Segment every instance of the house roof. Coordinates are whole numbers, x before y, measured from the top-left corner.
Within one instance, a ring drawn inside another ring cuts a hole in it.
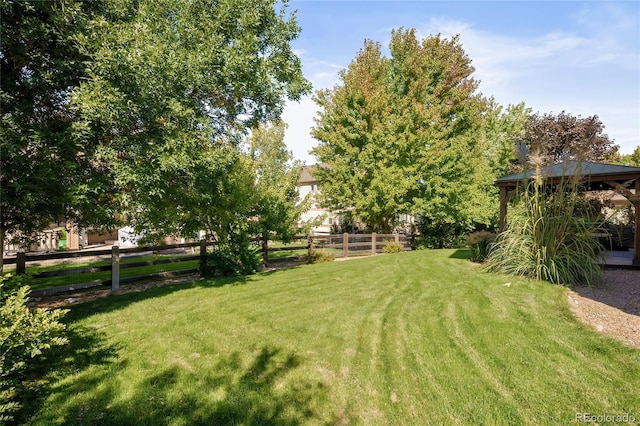
[[[304,166],[301,172],[299,180],[298,179],[298,184],[301,185],[318,182],[316,178],[312,176],[312,168],[315,166]]]
[[[564,162],[543,167],[542,174],[546,180],[552,181],[561,179],[578,173],[583,177],[591,181],[609,180],[613,181],[640,178],[640,168],[634,167],[603,163],[587,162],[581,162],[574,160]],[[526,173],[514,174],[502,177],[495,181],[498,186],[511,186],[525,179],[530,180],[534,172],[530,170]]]
[[[319,163],[314,165],[304,166],[303,168],[300,177],[298,181],[298,185],[304,185],[308,184],[317,183],[317,178],[313,176],[313,172],[315,168],[320,167],[326,168],[330,166],[324,163]]]

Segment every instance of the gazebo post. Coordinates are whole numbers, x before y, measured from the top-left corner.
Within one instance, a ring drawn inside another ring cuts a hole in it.
[[[634,256],[633,265],[640,265],[640,197],[640,178],[635,180],[635,195],[634,208],[635,212],[634,229]]]
[[[588,190],[613,190],[630,201],[635,208],[633,248],[634,254],[632,262],[634,266],[640,266],[640,167],[634,167],[592,162],[582,162],[575,160],[569,160],[562,163],[545,166],[543,170],[549,184],[555,184],[579,173],[581,178],[587,181]],[[499,225],[500,231],[504,231],[507,225],[506,216],[508,205],[508,201],[512,193],[508,191],[510,187],[517,187],[521,182],[531,179],[526,173],[520,173],[499,178],[494,182],[500,188],[500,220]]]
[[[507,206],[508,202],[507,197],[507,190],[506,186],[500,186],[500,213],[499,228],[499,232],[503,232],[506,228],[506,222]]]

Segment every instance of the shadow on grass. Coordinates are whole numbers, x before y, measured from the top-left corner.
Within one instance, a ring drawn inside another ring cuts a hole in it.
[[[110,294],[106,297],[98,298],[67,307],[70,311],[66,318],[65,323],[71,323],[97,313],[105,313],[123,309],[134,303],[152,298],[162,297],[178,291],[192,288],[205,287],[215,288],[219,287],[243,285],[252,282],[262,276],[274,275],[286,270],[299,267],[295,265],[289,267],[260,272],[253,275],[243,276],[222,277],[209,279],[195,279],[191,281],[177,283],[161,284],[153,287],[145,288],[142,284],[140,289],[133,288],[132,290],[117,294]]]
[[[75,395],[93,391],[106,376],[102,374],[85,373],[92,366],[105,366],[111,364],[116,365],[119,346],[107,343],[104,335],[95,330],[75,324],[69,325],[65,334],[69,341],[67,345],[52,348],[47,357],[39,359],[31,366],[24,394],[22,396],[22,407],[16,418],[18,424],[24,424],[30,416],[39,411],[47,396],[54,392],[63,392],[68,395]],[[60,384],[60,380],[78,373],[85,374],[84,380],[71,382],[70,384]]]
[[[469,249],[456,249],[449,257],[453,259],[462,259],[466,260],[470,258],[471,256],[471,250]]]
[[[52,392],[47,405],[56,409],[43,409],[34,420],[34,424],[56,424],[155,425],[172,423],[193,425],[204,424],[228,425],[243,424],[278,425],[297,425],[320,419],[320,414],[314,410],[314,404],[326,398],[327,390],[323,383],[304,380],[292,380],[287,376],[300,365],[300,359],[293,353],[283,354],[279,348],[263,347],[250,363],[244,363],[242,354],[236,352],[218,361],[214,368],[200,371],[180,363],[153,372],[138,383],[121,383],[126,379],[106,365],[85,369]]]

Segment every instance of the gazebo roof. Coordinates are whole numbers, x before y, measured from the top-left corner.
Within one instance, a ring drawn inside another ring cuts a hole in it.
[[[545,179],[549,181],[558,181],[566,177],[572,176],[578,173],[584,178],[592,182],[607,181],[621,181],[640,178],[640,168],[627,166],[602,163],[588,162],[581,162],[574,160],[570,160],[564,162],[543,167],[542,172]],[[515,186],[519,182],[531,179],[533,172],[531,170],[524,173],[510,175],[499,178],[494,182],[499,186]]]
[[[628,199],[634,205],[634,265],[640,265],[640,168],[603,163],[587,162],[580,162],[572,160],[548,166],[542,168],[542,173],[545,185],[557,185],[567,178],[579,174],[584,188],[589,191],[612,190]],[[500,189],[500,231],[505,230],[506,224],[507,206],[511,195],[523,180],[530,180],[533,174],[531,170],[526,173],[514,174],[497,179],[495,183]]]

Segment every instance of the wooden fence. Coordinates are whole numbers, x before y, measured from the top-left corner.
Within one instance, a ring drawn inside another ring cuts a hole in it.
[[[402,244],[404,250],[411,250],[410,240],[406,235],[397,233],[391,234],[351,234],[345,233],[343,234],[317,235],[313,237],[313,245],[317,248],[324,248],[341,249],[343,257],[383,253],[384,246],[390,243]]]
[[[28,264],[40,264],[70,260],[78,262],[85,260],[96,261],[110,259],[110,264],[102,266],[67,268],[61,270],[40,272],[32,275],[33,279],[41,279],[60,276],[81,274],[105,271],[111,271],[111,277],[107,280],[95,280],[81,283],[43,289],[33,289],[30,295],[37,296],[46,295],[110,285],[112,290],[118,290],[121,283],[128,283],[159,278],[164,278],[197,273],[198,268],[192,268],[121,278],[120,269],[137,268],[146,266],[198,260],[200,255],[200,248],[213,245],[211,241],[194,243],[126,248],[114,246],[110,249],[47,253],[30,253],[18,252],[15,257],[4,258],[3,263],[7,265],[15,264],[15,270],[18,275],[26,272]],[[121,255],[131,258],[153,254],[189,254],[189,250],[192,255],[134,262],[120,263]]]
[[[121,284],[198,273],[198,268],[192,268],[134,276],[124,278],[120,277],[120,271],[124,269],[178,262],[185,262],[197,260],[206,252],[206,248],[215,243],[202,241],[193,243],[125,248],[114,246],[110,249],[47,253],[17,253],[15,257],[9,257],[2,260],[5,265],[15,264],[16,274],[25,274],[28,264],[41,264],[49,262],[74,260],[73,261],[111,259],[110,264],[101,266],[66,268],[61,270],[40,272],[31,276],[36,279],[108,271],[112,272],[109,280],[97,280],[51,288],[32,290],[31,295],[36,296],[47,295],[110,285],[113,291],[118,290]],[[343,257],[380,253],[385,245],[391,242],[402,244],[405,250],[410,250],[408,239],[404,235],[394,234],[377,234],[355,234],[317,235],[310,237],[298,236],[292,245],[268,248],[268,252],[311,250],[318,248],[339,249]],[[175,256],[169,258],[121,263],[121,257],[132,257],[163,253]],[[269,264],[298,260],[300,255],[268,259]],[[175,254],[183,254],[179,258]]]

